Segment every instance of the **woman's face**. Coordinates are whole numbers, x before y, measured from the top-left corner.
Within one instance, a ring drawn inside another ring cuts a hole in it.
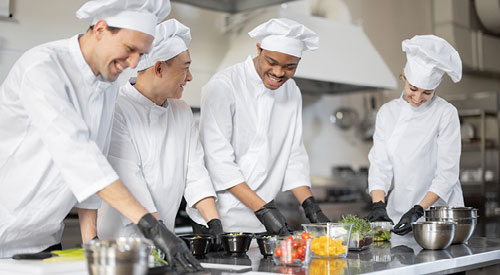
[[[434,95],[434,90],[425,90],[412,85],[408,81],[403,73],[402,77],[405,82],[404,89],[404,99],[413,106],[415,107],[419,107],[420,106],[424,103],[432,99]]]

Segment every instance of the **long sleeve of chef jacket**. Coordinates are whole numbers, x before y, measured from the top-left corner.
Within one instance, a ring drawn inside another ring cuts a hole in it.
[[[285,175],[283,184],[282,191],[286,191],[302,186],[306,186],[310,187],[309,162],[308,156],[305,147],[303,143],[302,126],[302,100],[299,96],[298,106],[297,107],[296,126],[295,130],[293,134],[293,143]]]
[[[19,98],[31,118],[31,124],[27,127],[33,127],[37,129],[55,164],[59,169],[64,180],[78,201],[81,202],[118,179],[118,177],[111,167],[103,154],[94,141],[90,139],[90,134],[87,126],[80,116],[66,93],[72,91],[66,89],[63,81],[57,81],[61,76],[57,75],[55,70],[47,69],[43,64],[35,63],[32,68],[28,69],[21,78],[21,88],[19,92]]]
[[[188,207],[192,207],[200,200],[207,197],[214,197],[216,200],[216,195],[209,175],[204,162],[204,151],[199,138],[199,133],[191,112],[189,112],[191,133],[190,131],[189,150],[189,155],[187,171],[186,184],[184,195]]]
[[[369,192],[376,190],[383,190],[386,195],[391,185],[393,174],[393,167],[391,161],[388,156],[387,147],[388,137],[385,136],[389,133],[386,128],[384,117],[386,116],[386,110],[383,105],[377,114],[376,121],[375,130],[373,138],[373,146],[368,155],[370,165],[368,178],[369,188]]]
[[[140,203],[144,207],[151,213],[158,212],[145,179],[141,165],[141,160],[135,147],[125,119],[124,119],[120,105],[117,104],[116,106],[110,150],[108,160],[119,175],[122,181],[127,188]],[[121,215],[123,224],[131,223],[128,219]]]
[[[244,177],[239,166],[235,161],[235,157],[233,148],[231,144],[232,134],[232,120],[234,112],[234,98],[229,84],[222,81],[209,82],[204,88],[203,87],[201,105],[200,134],[201,139],[205,153],[206,164],[213,182],[216,191],[225,190],[245,181]]]
[[[444,113],[439,124],[437,142],[437,169],[429,191],[433,192],[445,201],[448,201],[453,187],[459,180],[459,168],[461,149],[461,141],[460,124],[457,109],[451,105],[447,105]]]

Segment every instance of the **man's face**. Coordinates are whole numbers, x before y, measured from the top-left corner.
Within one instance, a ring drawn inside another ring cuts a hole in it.
[[[182,52],[168,61],[162,64],[165,74],[162,74],[162,80],[161,89],[167,98],[173,98],[177,99],[181,98],[184,87],[188,82],[192,80],[192,76],[189,69],[190,68],[191,60],[190,55],[188,50]]]
[[[96,59],[97,66],[93,67],[97,69],[97,73],[102,75],[106,80],[111,82],[115,81],[125,68],[135,68],[142,54],[149,52],[151,44],[153,41],[153,36],[140,32],[127,29],[121,29],[114,34],[106,28],[104,30],[100,29],[96,35],[98,41],[96,51]]]
[[[290,78],[294,75],[299,62],[301,58],[276,51],[270,51],[260,48],[260,44],[257,44],[258,56],[254,58],[254,64],[257,72],[266,87],[272,90],[278,89],[280,87]]]

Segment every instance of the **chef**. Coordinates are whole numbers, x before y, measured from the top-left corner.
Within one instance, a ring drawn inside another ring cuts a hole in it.
[[[139,223],[142,232],[164,251],[172,264],[177,261],[192,270],[201,268],[182,241],[161,224],[128,192],[107,160],[114,107],[119,87],[115,81],[121,72],[128,67],[135,68],[141,55],[149,51],[157,22],[166,16],[170,10],[170,1],[154,0],[121,1],[117,0],[92,0],[85,3],[76,13],[78,18],[92,20],[91,26],[85,34],[41,45],[26,51],[14,65],[0,89],[0,173],[0,257],[9,257],[14,254],[44,251],[59,249],[64,225],[63,220],[73,207],[78,207],[83,241],[87,242],[96,236],[96,209],[100,204],[99,197],[117,209],[135,223]]]
[[[274,203],[274,199],[279,192],[290,190],[302,205],[310,222],[327,222],[328,218],[322,212],[310,191],[309,162],[302,138],[302,102],[300,90],[292,79],[304,51],[318,49],[319,36],[305,26],[290,19],[280,18],[270,20],[258,26],[249,33],[251,37],[261,41],[257,46],[257,56],[249,56],[244,62],[236,64],[214,75],[202,90],[200,129],[200,137],[205,150],[205,161],[218,197],[217,207],[225,230],[235,232],[262,232],[266,231],[270,234],[288,234],[289,229],[285,219]]]
[[[412,230],[411,224],[423,216],[424,210],[433,205],[463,206],[464,202],[459,179],[459,166],[461,147],[460,125],[457,110],[453,105],[436,95],[436,90],[446,72],[455,84],[462,78],[462,66],[459,54],[446,40],[433,35],[418,35],[402,42],[402,48],[407,57],[407,62],[402,72],[404,87],[401,97],[383,105],[377,115],[373,146],[369,154],[370,167],[368,181],[373,204],[371,213],[368,217],[370,221],[399,221],[394,227],[393,232],[400,235],[406,234]],[[386,207],[385,199],[394,177],[394,185]]]
[[[187,47],[191,39],[190,29],[173,18],[158,25],[151,51],[142,57],[137,68],[139,70],[135,84],[127,83],[121,87],[117,101],[111,138],[111,144],[108,160],[123,181],[126,187],[149,212],[164,222],[168,229],[173,230],[176,216],[183,194],[187,202],[189,214],[199,223],[209,224],[213,236],[219,236],[223,233],[222,225],[216,210],[214,201],[215,193],[208,173],[204,165],[203,152],[191,109],[181,98],[184,86],[193,79],[189,69],[191,62],[190,55]],[[140,231],[133,222],[105,203],[98,212],[98,227],[99,237],[141,236]]]

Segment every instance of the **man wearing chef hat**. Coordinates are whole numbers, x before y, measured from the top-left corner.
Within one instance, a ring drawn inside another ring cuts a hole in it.
[[[0,88],[0,127],[3,131],[0,140],[0,257],[9,257],[17,253],[28,253],[59,248],[64,225],[63,220],[74,205],[79,208],[83,243],[95,237],[96,209],[100,204],[99,196],[134,222],[141,224],[141,229],[148,238],[152,238],[157,246],[166,252],[169,260],[182,257],[182,262],[186,262],[182,242],[154,219],[135,199],[126,189],[106,159],[109,145],[114,106],[119,87],[114,81],[125,68],[137,66],[140,55],[148,52],[154,37],[155,25],[170,12],[170,1],[151,0],[119,1],[115,0],[92,0],[84,4],[77,12],[77,17],[92,20],[92,26],[85,34],[41,45],[27,51],[16,63]]]
[[[142,57],[137,68],[139,72],[135,84],[127,83],[121,87],[116,107],[111,140],[111,146],[108,158],[127,188],[149,212],[163,221],[170,230],[174,229],[175,217],[184,194],[188,206],[187,210],[191,217],[199,223],[208,224],[212,234],[216,237],[223,233],[222,225],[216,210],[214,201],[215,193],[208,173],[204,165],[203,152],[191,109],[181,98],[184,86],[193,79],[189,70],[191,62],[188,46],[191,39],[190,29],[173,18],[158,25],[151,51]],[[99,211],[98,222],[98,235],[103,238],[140,235],[137,226],[105,202]]]
[[[459,167],[461,147],[460,125],[457,108],[435,94],[445,72],[456,84],[462,77],[462,64],[458,53],[445,39],[432,35],[418,35],[402,42],[402,48],[408,58],[402,74],[405,86],[401,97],[383,105],[378,112],[374,137],[374,144],[369,154],[370,165],[368,181],[373,204],[371,214],[367,217],[371,221],[399,221],[394,227],[393,232],[400,235],[406,234],[412,230],[411,224],[423,216],[425,209],[433,205],[463,206],[464,202],[459,179]],[[394,177],[394,185],[386,207],[385,198]]]
[[[329,222],[315,201],[310,191],[309,162],[302,139],[302,103],[300,90],[291,78],[294,74],[304,51],[318,49],[319,36],[305,26],[290,19],[280,18],[270,20],[256,27],[248,35],[261,41],[257,46],[257,55],[215,74],[202,90],[200,137],[205,150],[205,161],[218,196],[217,208],[225,230],[232,232],[262,232],[266,231],[270,234],[288,234],[289,230],[285,219],[275,205],[274,199],[279,192],[290,190],[304,207],[305,213],[311,222]]]

